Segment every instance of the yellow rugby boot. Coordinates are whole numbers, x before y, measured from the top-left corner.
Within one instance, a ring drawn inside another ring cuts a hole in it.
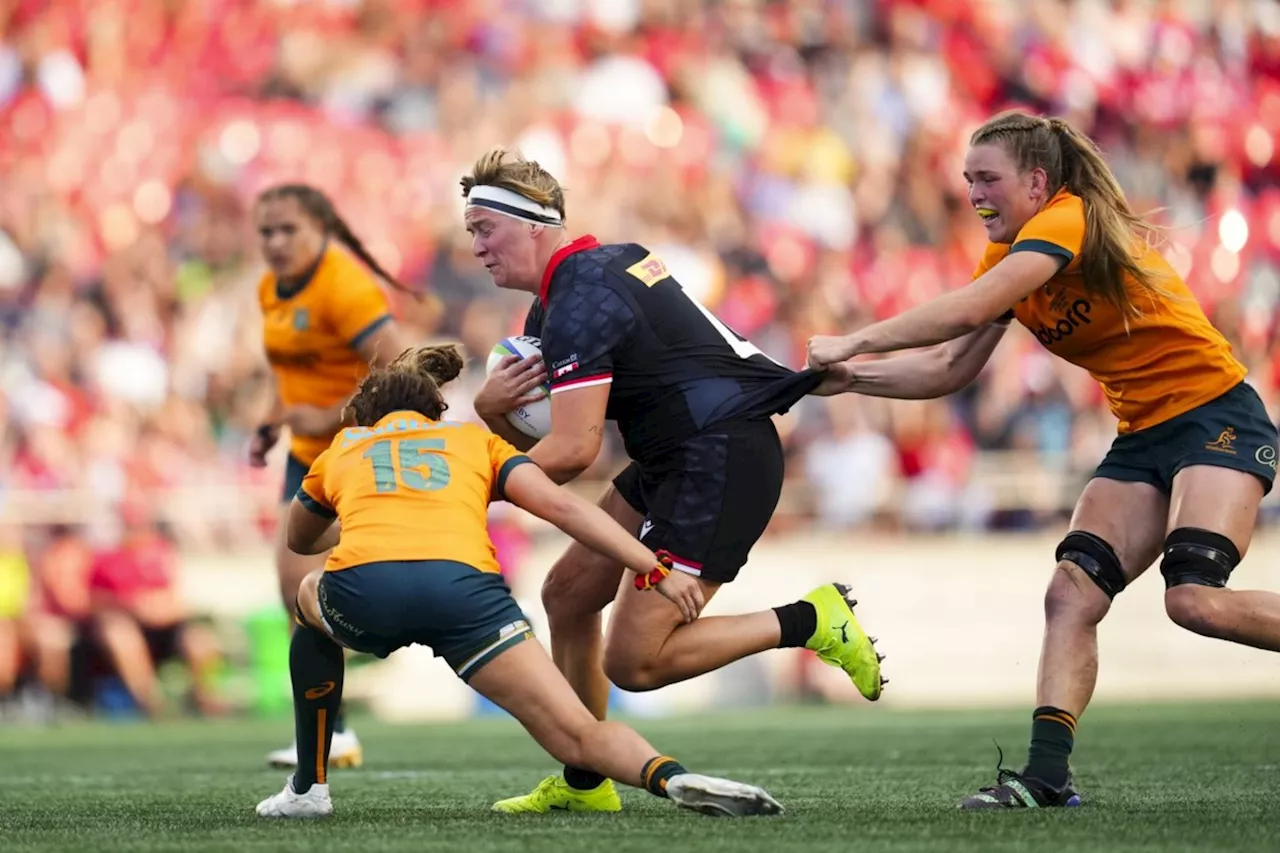
[[[528,813],[546,813],[552,811],[591,812],[619,812],[622,805],[612,780],[607,779],[594,789],[580,790],[569,786],[562,776],[551,776],[543,780],[531,793],[499,801],[493,804],[492,810],[509,814]]]
[[[866,699],[874,701],[880,698],[883,685],[889,681],[881,676],[880,663],[883,658],[874,649],[875,638],[868,637],[861,627],[853,611],[856,602],[848,597],[850,590],[848,586],[833,583],[823,585],[802,598],[813,605],[817,614],[817,628],[805,647],[815,651],[819,659],[846,672],[859,691]]]

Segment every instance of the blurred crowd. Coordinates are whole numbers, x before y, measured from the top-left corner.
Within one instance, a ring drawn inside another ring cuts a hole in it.
[[[265,411],[268,386],[254,286],[263,268],[249,219],[256,192],[285,178],[321,186],[376,257],[421,294],[394,298],[397,312],[420,339],[459,338],[478,359],[453,393],[453,416],[466,417],[490,345],[518,328],[528,299],[498,292],[472,256],[460,222],[459,175],[492,144],[521,148],[566,185],[570,232],[646,243],[727,323],[787,364],[801,364],[805,338],[881,318],[967,281],[984,243],[960,175],[967,134],[989,114],[1012,105],[1065,116],[1099,140],[1135,205],[1169,227],[1167,252],[1247,365],[1268,406],[1277,406],[1275,322],[1280,266],[1280,7],[1271,0],[190,0],[0,0],[0,479],[6,517],[28,520],[8,545],[33,563],[65,540],[99,555],[129,542],[125,506],[144,505],[183,548],[225,548],[270,538],[282,466],[252,471],[244,462],[245,439]],[[782,421],[792,463],[786,522],[929,529],[1031,526],[1054,517],[1115,432],[1096,385],[1016,329],[974,386],[946,401],[901,404],[850,397],[804,403]],[[605,476],[619,463],[617,442],[592,473]],[[32,596],[50,595],[36,573]]]
[[[179,585],[179,553],[172,536],[143,503],[126,502],[119,510],[119,533],[110,543],[94,542],[73,525],[50,525],[24,529],[11,523],[0,527],[0,719],[47,719],[51,715],[92,709],[128,711],[155,718],[183,709],[206,715],[226,710],[219,683],[224,662],[218,638],[210,627],[193,620]],[[161,667],[171,663],[182,670],[181,678],[161,679]],[[180,696],[170,696],[169,684],[179,684]]]

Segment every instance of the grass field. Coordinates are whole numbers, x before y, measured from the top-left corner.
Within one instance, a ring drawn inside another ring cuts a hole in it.
[[[1010,764],[1021,765],[1028,726],[1026,712],[894,712],[872,707],[781,709],[722,717],[716,723],[689,718],[638,724],[661,749],[678,755],[691,769],[762,784],[786,805],[786,816],[729,822],[680,811],[639,791],[625,790],[623,815],[501,816],[487,812],[492,799],[526,790],[554,766],[508,719],[419,727],[359,723],[367,766],[331,776],[336,816],[320,823],[268,822],[255,818],[253,805],[283,785],[283,775],[262,765],[263,754],[287,736],[286,723],[75,724],[59,728],[0,730],[0,851],[154,851],[515,851],[747,851],[833,853],[844,851],[1196,851],[1280,849],[1280,708],[1270,703],[1097,708],[1085,718],[1075,764],[1086,807],[1048,812],[959,813],[953,806],[959,797],[994,778],[995,738],[1006,748]]]

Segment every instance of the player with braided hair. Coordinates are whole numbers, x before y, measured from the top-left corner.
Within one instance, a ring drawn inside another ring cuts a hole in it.
[[[304,184],[283,184],[269,188],[258,197],[254,212],[261,250],[269,267],[259,284],[265,351],[275,379],[272,409],[253,435],[249,450],[250,465],[264,467],[267,455],[287,426],[291,434],[283,492],[282,514],[275,558],[282,600],[288,612],[292,612],[300,580],[322,562],[322,558],[291,553],[285,544],[284,530],[288,507],[311,463],[328,445],[341,426],[343,407],[371,365],[385,365],[408,345],[390,312],[386,296],[373,278],[374,274],[398,289],[405,289],[369,252],[322,191]],[[339,721],[332,760],[336,767],[357,766],[363,761],[359,739]],[[269,753],[268,760],[272,766],[290,767],[296,764],[296,745]]]
[[[952,393],[974,379],[1015,317],[1053,354],[1086,369],[1099,381],[1117,421],[1119,433],[1077,503],[1068,532],[1056,550],[1056,565],[1044,599],[1046,616],[1028,761],[1022,772],[1000,769],[996,783],[963,799],[964,809],[1014,809],[1079,805],[1069,764],[1078,720],[1091,700],[1098,672],[1098,627],[1114,598],[1158,560],[1165,583],[1164,606],[1171,621],[1197,634],[1280,652],[1280,594],[1227,588],[1228,580],[1249,549],[1260,502],[1275,482],[1277,433],[1258,394],[1244,380],[1246,370],[1223,335],[1209,323],[1193,293],[1153,244],[1154,229],[1131,209],[1115,176],[1092,141],[1064,120],[1012,111],[994,117],[974,131],[964,166],[970,201],[983,221],[990,242],[969,284],[899,315],[840,337],[814,337],[809,344],[810,366],[844,374],[849,391],[893,398],[923,399]],[[936,345],[942,346],[876,361],[848,361],[858,355]],[[1003,640],[998,635],[987,641],[987,654],[998,657]]]

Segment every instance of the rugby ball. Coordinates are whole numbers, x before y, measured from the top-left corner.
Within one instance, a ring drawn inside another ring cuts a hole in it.
[[[519,407],[506,415],[507,420],[516,430],[525,435],[539,440],[550,432],[551,424],[550,382],[545,382],[532,393],[539,394],[541,398],[532,403]],[[532,336],[516,336],[503,339],[492,348],[486,363],[486,375],[491,374],[505,356],[514,355],[524,358],[535,355],[541,356],[540,339]]]

